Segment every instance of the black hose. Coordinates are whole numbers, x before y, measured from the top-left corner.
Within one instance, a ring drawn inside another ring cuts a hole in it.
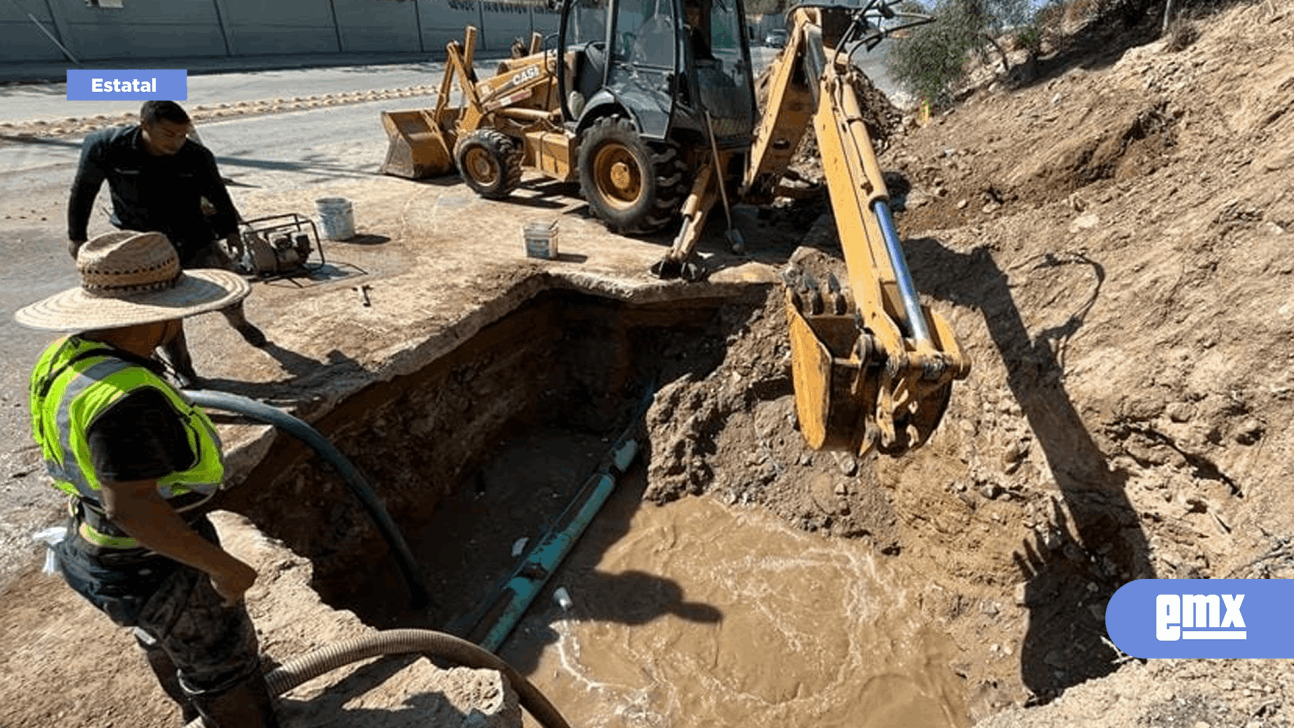
[[[184,394],[194,403],[203,407],[231,411],[274,426],[296,437],[312,448],[334,468],[360,502],[392,551],[397,565],[403,576],[411,597],[411,607],[416,610],[425,607],[429,600],[429,592],[425,580],[405,539],[380,500],[375,494],[361,471],[320,433],[305,422],[267,404],[236,394],[203,390],[184,390]]]
[[[309,680],[350,663],[379,656],[419,653],[429,658],[443,659],[459,665],[477,669],[492,669],[504,675],[518,695],[520,704],[545,728],[571,728],[569,724],[556,708],[535,686],[499,657],[468,641],[441,632],[413,629],[398,629],[377,632],[373,635],[344,641],[324,647],[280,665],[265,676],[265,683],[271,695],[279,696]],[[200,728],[203,724],[200,718],[189,724],[187,728]]]

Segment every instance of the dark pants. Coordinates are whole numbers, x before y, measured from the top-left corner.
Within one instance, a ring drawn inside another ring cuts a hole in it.
[[[213,268],[237,271],[236,265],[216,240],[212,239],[206,244],[195,246],[176,246],[181,256],[181,265],[182,269]],[[175,372],[191,382],[197,379],[185,333],[182,328],[176,337],[160,348],[165,358]],[[219,311],[233,327],[243,333],[252,328],[245,315],[243,300]]]
[[[239,726],[272,728],[276,724],[261,673],[256,632],[243,604],[226,607],[205,573],[158,555],[143,555],[139,549],[121,552],[96,547],[77,535],[75,517],[70,523],[67,538],[55,549],[63,576],[69,586],[121,626],[134,627],[138,641],[164,690],[183,707],[186,721],[202,715],[210,725],[225,728]],[[204,515],[191,524],[203,537],[218,544],[214,529]]]

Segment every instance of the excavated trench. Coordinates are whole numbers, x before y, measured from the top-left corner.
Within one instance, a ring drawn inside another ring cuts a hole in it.
[[[686,375],[702,378],[723,358],[723,342],[763,300],[762,290],[743,300],[713,298],[635,306],[571,291],[544,291],[419,372],[371,386],[351,397],[314,425],[364,472],[420,559],[433,596],[431,610],[416,616],[404,613],[408,594],[380,536],[343,482],[302,445],[280,434],[271,452],[244,481],[256,487],[235,487],[229,509],[245,512],[273,536],[313,562],[316,589],[326,602],[379,626],[411,618],[442,627],[473,600],[473,584],[489,584],[512,563],[511,548],[516,538],[534,534],[563,508],[607,450],[607,439],[624,430],[652,381]],[[500,450],[516,440],[534,440],[536,451],[514,463],[500,462]]]
[[[469,621],[518,562],[519,538],[534,542],[558,518],[620,435],[643,418],[642,406],[656,389],[681,380],[703,381],[723,363],[729,346],[766,310],[767,290],[755,286],[744,296],[634,305],[569,291],[544,291],[417,373],[370,386],[313,424],[363,470],[405,535],[431,591],[431,606],[415,611],[391,552],[345,484],[302,446],[282,435],[226,505],[313,562],[315,588],[325,602],[379,628],[422,627],[465,634]],[[730,507],[710,498],[681,498],[662,507],[645,502],[653,432],[644,427],[639,458],[499,654],[543,689],[575,725],[650,725],[687,716],[683,724],[791,724],[854,725],[861,709],[873,725],[961,726],[965,713],[959,680],[946,668],[951,652],[947,636],[925,624],[912,605],[916,593],[863,543],[809,534],[759,509]],[[792,389],[788,376],[752,382],[754,402],[786,402]],[[549,596],[560,585],[574,602],[564,611]]]

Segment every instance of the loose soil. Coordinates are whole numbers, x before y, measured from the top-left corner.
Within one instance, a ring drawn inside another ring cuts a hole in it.
[[[871,541],[880,552],[927,568],[923,607],[965,650],[953,669],[965,678],[972,718],[990,725],[1289,725],[1294,719],[1289,666],[1277,661],[1137,661],[1120,654],[1104,637],[1104,608],[1112,592],[1132,578],[1273,578],[1294,576],[1294,509],[1287,486],[1294,474],[1294,438],[1281,424],[1291,417],[1294,242],[1294,76],[1294,14],[1282,5],[1242,4],[1198,24],[1199,40],[1180,51],[1153,37],[1154,19],[1104,40],[1099,54],[1081,61],[1062,53],[972,90],[960,105],[919,128],[910,117],[881,156],[916,284],[928,302],[949,317],[974,365],[969,380],[957,384],[942,427],[925,447],[900,459],[839,457],[806,451],[795,428],[781,300],[775,293],[709,378],[671,383],[652,409],[652,471],[647,497],[662,500],[703,493],[730,503],[760,503],[805,529]],[[832,224],[820,219],[804,245],[839,256]]]
[[[1132,578],[1287,578],[1294,574],[1293,433],[1280,424],[1294,418],[1294,276],[1294,73],[1294,13],[1284,3],[1241,3],[1199,24],[1199,39],[1178,51],[1151,37],[1154,20],[1102,42],[1100,54],[1059,53],[972,89],[958,106],[920,127],[910,117],[888,137],[882,157],[916,284],[929,304],[949,318],[973,364],[970,379],[956,384],[945,420],[929,443],[899,459],[808,452],[796,431],[781,294],[720,313],[716,340],[701,343],[708,365],[664,380],[648,413],[648,501],[702,497],[768,510],[804,529],[856,540],[928,576],[916,604],[961,648],[951,667],[964,681],[970,718],[982,726],[1286,726],[1294,723],[1291,669],[1279,661],[1137,661],[1119,653],[1104,637],[1104,608],[1112,592]],[[164,725],[171,715],[142,679],[120,685],[124,698],[99,714],[48,685],[80,685],[76,672],[97,673],[104,663],[60,663],[57,674],[19,669],[6,662],[6,702],[26,701],[23,716],[45,716],[42,723]],[[9,586],[0,649],[36,660],[42,640],[23,625],[46,623],[49,603],[92,619],[32,573]],[[765,210],[762,229],[744,231],[753,252],[791,229],[810,229],[801,257],[840,255],[824,202]],[[136,694],[152,719],[131,723]]]

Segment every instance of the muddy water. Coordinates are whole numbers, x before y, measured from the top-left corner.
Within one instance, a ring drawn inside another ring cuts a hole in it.
[[[852,728],[949,728],[969,725],[958,678],[947,668],[957,649],[937,628],[924,624],[914,600],[921,587],[919,575],[899,574],[857,544],[794,531],[761,510],[733,510],[707,498],[687,498],[663,507],[636,503],[631,496],[642,484],[624,483],[626,494],[614,498],[548,587],[566,586],[573,604],[565,612],[546,599],[519,628],[502,655],[534,663],[530,678],[576,727],[685,726],[848,726]]]

